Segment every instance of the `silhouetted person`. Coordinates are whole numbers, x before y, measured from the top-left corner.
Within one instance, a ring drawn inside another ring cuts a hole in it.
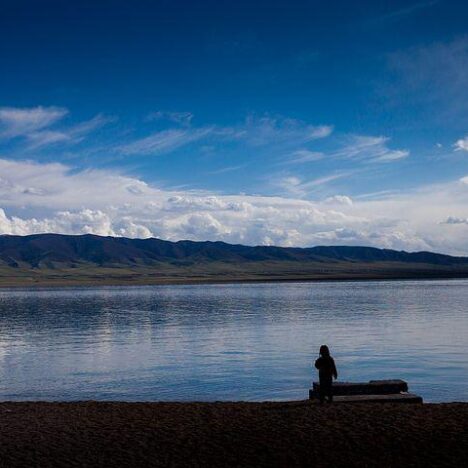
[[[320,401],[322,404],[327,396],[330,403],[333,401],[332,382],[333,377],[337,380],[337,372],[334,360],[330,355],[330,352],[328,346],[322,345],[319,352],[320,356],[315,362],[315,366],[319,372],[319,380],[320,386],[319,393]]]

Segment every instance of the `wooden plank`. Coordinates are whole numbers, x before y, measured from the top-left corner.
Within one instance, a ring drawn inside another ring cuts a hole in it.
[[[399,394],[379,395],[359,395],[337,396],[333,398],[333,401],[337,403],[423,403],[423,399],[419,396],[414,394],[408,393],[397,393]]]

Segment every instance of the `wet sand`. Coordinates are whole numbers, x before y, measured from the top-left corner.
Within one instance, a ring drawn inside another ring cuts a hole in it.
[[[306,466],[329,467],[350,467],[465,466],[468,459],[468,403],[432,404],[337,404],[326,406],[304,402],[272,403],[110,403],[98,402],[52,403],[0,403],[0,467],[142,467],[153,466],[188,467],[293,467]]]

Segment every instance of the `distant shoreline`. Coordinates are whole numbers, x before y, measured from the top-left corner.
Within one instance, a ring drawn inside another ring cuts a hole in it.
[[[304,248],[235,245],[222,242],[168,241],[154,238],[146,239],[136,239],[90,235],[37,234],[28,236],[0,236],[0,287],[109,286],[140,285],[253,283],[264,282],[331,281],[349,281],[468,278],[468,257],[458,257],[426,251],[408,252],[362,246],[319,246]]]
[[[256,277],[241,278],[237,277],[211,278],[196,277],[176,278],[149,278],[137,275],[129,278],[120,277],[111,278],[103,276],[91,278],[87,277],[83,278],[46,277],[42,278],[18,277],[13,281],[6,277],[0,275],[0,289],[19,288],[78,287],[109,286],[150,286],[177,285],[244,284],[267,283],[322,282],[340,282],[389,281],[420,280],[420,281],[458,279],[468,279],[468,273],[454,273],[450,274],[435,273],[426,275],[416,274],[394,275],[386,274],[360,275],[298,276]]]

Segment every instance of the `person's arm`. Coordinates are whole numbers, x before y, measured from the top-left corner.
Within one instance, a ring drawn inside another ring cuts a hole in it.
[[[332,360],[333,365],[332,372],[333,370],[333,375],[335,379],[336,380],[338,376],[337,370],[336,367],[335,362],[336,361]]]
[[[315,362],[315,367],[318,369],[320,369],[321,365],[321,360],[319,357]]]

